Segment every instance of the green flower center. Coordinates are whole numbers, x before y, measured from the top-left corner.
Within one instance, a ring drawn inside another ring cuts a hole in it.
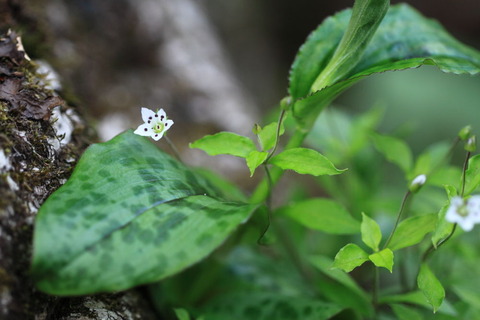
[[[469,215],[468,209],[466,204],[462,204],[457,210],[457,214],[463,217],[465,217]]]
[[[157,122],[157,124],[156,122],[152,128],[154,132],[154,133],[158,134],[163,132],[165,127],[163,123],[161,122]]]

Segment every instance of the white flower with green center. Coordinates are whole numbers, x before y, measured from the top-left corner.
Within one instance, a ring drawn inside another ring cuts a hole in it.
[[[473,196],[467,199],[463,199],[458,196],[454,196],[450,202],[450,206],[447,211],[445,218],[448,222],[455,223],[459,224],[464,231],[468,231],[472,230],[475,224],[480,222],[480,196]]]
[[[149,136],[156,141],[162,138],[165,133],[174,123],[172,120],[168,119],[164,110],[160,109],[156,112],[153,111],[147,108],[142,108],[141,111],[144,124],[140,125],[133,133],[143,136]]]

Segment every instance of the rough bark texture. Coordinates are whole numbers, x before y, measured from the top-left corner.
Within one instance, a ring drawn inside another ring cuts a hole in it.
[[[58,298],[45,295],[35,290],[28,273],[30,261],[34,217],[41,203],[55,190],[65,182],[78,158],[88,144],[91,133],[75,110],[52,90],[47,78],[38,72],[37,66],[28,59],[15,33],[11,32],[0,38],[0,216],[0,319],[153,319],[152,312],[137,290],[114,295],[102,295],[72,299]]]
[[[90,297],[64,298],[52,297],[37,291],[29,276],[34,219],[40,205],[50,194],[66,181],[80,155],[90,143],[94,134],[73,106],[66,102],[52,90],[56,80],[47,75],[47,65],[32,62],[25,53],[19,37],[13,31],[0,36],[0,319],[155,319],[155,315],[143,294],[138,289],[121,293],[98,295]],[[36,24],[34,20],[24,14],[22,4],[17,1],[0,1],[1,30],[22,25],[20,21],[27,21],[32,31],[31,37],[35,37],[41,41],[46,39],[35,29]]]

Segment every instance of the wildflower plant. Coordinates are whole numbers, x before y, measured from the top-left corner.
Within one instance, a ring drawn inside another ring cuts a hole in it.
[[[461,259],[451,247],[465,238],[456,231],[457,225],[469,232],[480,220],[480,195],[474,195],[480,184],[480,155],[474,155],[476,144],[471,126],[464,127],[450,145],[435,145],[415,156],[407,143],[398,137],[378,132],[382,111],[375,108],[357,117],[351,117],[337,110],[323,111],[338,95],[361,79],[375,73],[433,65],[448,73],[473,75],[480,73],[480,53],[456,40],[437,23],[424,17],[410,6],[402,4],[392,6],[385,0],[356,0],[352,9],[342,11],[325,20],[308,38],[297,54],[291,69],[288,96],[280,101],[276,121],[261,126],[252,124],[255,139],[228,131],[200,137],[189,145],[212,156],[226,154],[244,159],[251,175],[261,175],[262,179],[248,197],[240,189],[209,171],[190,167],[157,148],[148,138],[159,141],[173,125],[164,110],[141,109],[143,123],[135,131],[129,130],[107,142],[93,145],[85,152],[68,181],[47,199],[40,209],[35,225],[32,277],[39,289],[53,295],[72,296],[124,290],[140,285],[148,285],[151,298],[164,319],[189,319],[190,315],[207,319],[310,319],[433,318],[436,311],[444,318],[473,318],[480,313],[480,305],[468,285],[477,284],[478,271],[470,284],[449,276],[450,261]],[[309,197],[307,192],[279,197],[275,187],[286,170],[313,177],[311,183],[321,187],[323,197]],[[382,162],[390,162],[400,177],[403,192],[382,180]],[[453,155],[463,143],[465,158],[462,166],[450,164]],[[342,122],[343,141],[327,129],[332,122]],[[274,207],[272,198],[285,201]],[[469,266],[467,261],[463,269],[473,272]]]

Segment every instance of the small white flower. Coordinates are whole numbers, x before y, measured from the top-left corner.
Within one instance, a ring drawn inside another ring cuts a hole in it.
[[[156,141],[162,138],[164,134],[174,123],[173,121],[168,119],[164,110],[162,109],[158,110],[156,113],[148,108],[142,108],[141,111],[144,124],[140,125],[133,133],[143,136],[149,136]]]
[[[458,196],[454,196],[450,202],[450,206],[447,211],[445,218],[448,222],[455,223],[459,224],[461,228],[465,231],[469,231],[473,229],[474,224],[480,223],[480,196],[473,196],[467,199],[463,199]]]

